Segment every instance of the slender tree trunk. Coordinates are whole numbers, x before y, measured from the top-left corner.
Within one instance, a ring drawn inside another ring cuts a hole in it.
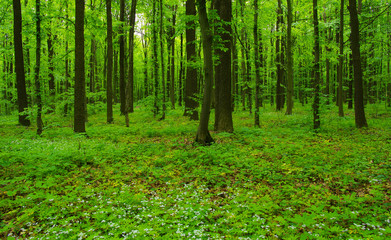
[[[49,71],[49,92],[51,104],[50,105],[52,109],[52,111],[55,111],[55,99],[56,89],[55,85],[54,68],[54,53],[53,38],[50,28],[49,29],[47,41],[48,51]]]
[[[149,83],[148,78],[149,80],[148,71],[148,52],[147,41],[145,38],[145,36],[143,36],[142,39],[143,50],[144,58],[144,70],[144,97],[146,97],[150,95],[149,89],[150,89],[148,85],[149,85]]]
[[[320,54],[319,33],[318,11],[317,0],[313,0],[313,14],[314,36],[315,41],[314,46],[314,53],[315,57],[314,64],[314,82],[313,86],[314,90],[313,114],[313,121],[314,125],[313,125],[315,130],[319,128],[320,128],[320,118],[319,114],[320,102]]]
[[[162,85],[162,115],[160,119],[158,120],[163,120],[165,119],[166,109],[166,91],[165,74],[164,55],[164,50],[163,45],[164,47],[164,40],[163,42],[164,37],[163,32],[164,34],[163,23],[163,0],[160,0],[160,8],[159,6],[160,12],[160,23],[159,21],[160,27],[160,48],[161,52],[160,55],[161,65]]]
[[[363,92],[363,79],[362,74],[363,76],[361,65],[360,47],[359,24],[356,4],[356,0],[349,0],[349,4],[348,9],[350,13],[350,19],[351,33],[350,37],[352,54],[353,59],[354,73],[354,98],[355,120],[356,126],[357,128],[368,127],[365,115],[364,107]]]
[[[232,35],[231,21],[232,21],[232,0],[215,0],[215,7],[222,23],[223,32],[220,34],[224,50],[218,49],[214,50],[219,57],[219,64],[215,68],[215,131],[233,132],[232,110],[231,77],[231,57]]]
[[[20,0],[13,0],[14,25],[14,45],[15,59],[16,81],[18,101],[18,109],[19,115],[18,119],[20,124],[24,126],[30,126],[30,121],[28,118],[28,114],[24,112],[28,107],[28,98],[26,89],[24,63],[23,55],[22,32],[22,22],[21,5]]]
[[[132,0],[131,10],[130,15],[130,21],[129,42],[129,58],[128,79],[126,95],[127,97],[125,113],[126,126],[129,127],[129,118],[128,113],[132,113],[134,112],[134,108],[133,104],[134,100],[134,50],[134,38],[135,20],[136,10],[137,0]]]
[[[106,0],[106,6],[107,28],[107,59],[108,57],[107,64],[107,77],[106,81],[107,81],[106,87],[107,109],[107,122],[112,124],[113,120],[113,93],[112,89],[113,57],[113,52],[112,31],[113,33],[112,26],[112,21],[111,4],[111,0]]]
[[[119,103],[118,95],[119,93],[118,84],[119,86],[118,69],[118,50],[113,50],[114,53],[113,54],[114,59],[113,60],[113,72],[114,70],[113,79],[113,91],[114,103]]]
[[[125,91],[126,87],[125,80],[125,41],[124,36],[125,32],[124,27],[125,29],[125,20],[124,22],[125,16],[125,0],[120,0],[120,23],[121,21],[120,34],[119,42],[120,48],[119,60],[120,76],[119,80],[120,84],[120,102],[121,106],[120,107],[121,115],[125,115],[126,102],[126,98]]]
[[[84,0],[75,0],[76,11],[75,28],[75,69],[74,102],[74,131],[77,133],[85,133],[85,103],[86,99],[85,82],[85,65],[84,42],[84,18],[85,4]]]
[[[340,16],[339,37],[339,54],[338,61],[339,59],[338,68],[338,101],[339,115],[340,117],[344,117],[343,103],[343,86],[342,88],[343,80],[343,66],[344,46],[344,38],[343,40],[344,32],[344,0],[341,0],[340,9]]]
[[[69,80],[70,76],[69,65],[69,44],[67,36],[68,29],[68,25],[66,25],[66,31],[65,50],[66,53],[65,58],[65,87],[64,91],[66,100],[65,100],[66,102],[64,106],[64,115],[67,116],[68,114],[68,110],[69,106],[68,101],[68,93],[70,86]],[[66,19],[69,19],[68,10],[68,3],[66,3]]]
[[[284,55],[283,46],[283,40],[282,36],[277,36],[276,45],[276,53],[277,59],[276,57],[277,73],[276,95],[276,110],[278,111],[282,110],[284,103],[284,98],[283,94],[284,90],[283,84],[284,80],[284,74],[283,59]],[[276,28],[276,32],[279,33],[281,26],[283,22],[283,16],[282,5],[281,0],[278,0],[277,21]]]
[[[170,88],[169,90],[170,94],[170,98],[172,109],[175,109],[175,32],[176,18],[176,14],[177,6],[174,6],[174,12],[172,18],[172,23],[171,36],[170,40],[171,40],[170,46],[171,44],[170,65]]]
[[[159,76],[158,72],[159,68],[158,63],[158,53],[157,48],[158,50],[157,37],[157,21],[156,4],[157,0],[153,0],[153,23],[152,21],[153,29],[153,34],[152,38],[153,44],[153,59],[154,79],[155,96],[154,101],[154,116],[156,116],[159,112],[158,100],[159,86]]]
[[[41,46],[41,22],[40,5],[40,0],[36,0],[36,55],[35,76],[35,83],[36,89],[37,107],[38,105],[37,112],[37,135],[41,135],[43,130],[42,111],[42,100],[41,91],[40,72],[40,68]]]
[[[195,141],[203,145],[209,145],[214,141],[209,132],[208,127],[210,114],[211,98],[213,79],[213,68],[212,49],[213,37],[211,29],[209,25],[208,19],[206,11],[206,7],[205,0],[198,0],[198,6],[199,20],[201,28],[201,34],[203,46],[204,64],[204,70],[205,80],[203,101],[202,106],[201,112],[200,123],[197,132]]]
[[[179,72],[178,93],[178,105],[181,106],[182,106],[183,96],[183,34],[181,34],[180,41],[180,67]]]
[[[294,81],[293,62],[292,41],[292,22],[293,18],[292,13],[292,0],[287,0],[287,8],[288,13],[287,18],[287,104],[286,115],[292,115],[293,104],[294,86]]]
[[[198,93],[197,74],[197,69],[195,64],[197,59],[196,48],[196,25],[194,20],[196,13],[196,8],[194,0],[186,0],[186,13],[188,20],[186,23],[186,58],[187,56],[186,68],[187,74],[186,72],[185,94],[184,99],[185,109],[184,116],[189,116],[191,120],[199,120],[198,110],[197,112],[198,102],[196,98]]]
[[[256,78],[255,87],[255,104],[254,125],[257,127],[261,126],[260,125],[260,121],[259,116],[261,97],[260,87],[261,83],[260,76],[260,68],[259,49],[258,28],[258,0],[254,0],[254,30],[253,28],[254,36],[254,51],[255,71],[255,80]]]

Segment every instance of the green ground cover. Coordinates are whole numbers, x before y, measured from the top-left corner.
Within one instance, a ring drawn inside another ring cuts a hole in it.
[[[107,125],[104,113],[91,114],[87,128],[88,137],[73,134],[71,117],[45,116],[46,126],[41,137],[35,136],[35,129],[16,126],[16,116],[0,116],[0,239],[233,239],[386,239],[391,236],[391,110],[385,111],[383,106],[367,106],[369,129],[355,129],[353,112],[347,111],[346,117],[340,118],[332,111],[322,112],[322,128],[317,134],[311,130],[312,118],[309,106],[305,108],[296,107],[294,116],[285,116],[268,108],[261,112],[261,128],[252,128],[252,118],[247,112],[234,113],[234,134],[211,132],[217,143],[207,147],[193,144],[198,122],[191,122],[181,116],[182,110],[169,111],[165,121],[156,121],[149,112],[138,108],[131,116],[131,124],[129,128],[124,127],[122,116],[115,116],[116,124]]]

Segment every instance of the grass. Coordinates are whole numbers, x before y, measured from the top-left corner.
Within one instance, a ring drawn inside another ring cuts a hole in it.
[[[129,128],[124,127],[122,116],[115,116],[115,124],[106,124],[104,112],[90,115],[87,127],[88,137],[73,134],[71,119],[53,115],[45,117],[46,127],[41,137],[35,136],[35,129],[16,126],[16,116],[0,116],[0,239],[240,239],[385,239],[391,237],[391,176],[391,113],[380,106],[367,106],[367,114],[370,127],[366,129],[355,129],[353,112],[346,110],[346,117],[340,118],[332,111],[327,110],[322,113],[322,129],[316,133],[311,130],[312,122],[310,107],[296,106],[294,115],[287,116],[268,107],[261,111],[261,128],[253,128],[253,118],[246,112],[235,112],[234,117],[235,130],[233,134],[211,132],[217,143],[207,147],[193,144],[198,122],[192,122],[183,117],[181,110],[168,111],[166,121],[157,121],[149,112],[139,108],[131,116],[131,124]]]

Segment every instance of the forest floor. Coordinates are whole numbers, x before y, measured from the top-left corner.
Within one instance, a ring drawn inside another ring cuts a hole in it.
[[[354,125],[354,112],[346,109],[346,117],[340,119],[336,114],[337,108],[321,112],[322,128],[317,134],[312,131],[312,115],[310,105],[303,107],[296,105],[292,116],[287,116],[268,107],[261,112],[261,128],[253,128],[253,117],[246,112],[234,112],[234,134],[211,132],[217,143],[207,147],[193,144],[198,122],[191,122],[182,116],[182,110],[169,110],[165,121],[156,121],[151,112],[138,108],[130,117],[131,121],[129,129],[125,127],[123,117],[116,115],[114,124],[106,124],[104,111],[90,115],[87,127],[88,137],[74,134],[72,130],[72,118],[53,115],[43,117],[46,124],[42,137],[37,137],[35,127],[16,126],[16,116],[0,116],[0,239],[259,239],[385,239],[391,235],[391,109],[386,110],[383,105],[369,105],[366,109],[369,128],[357,130]]]

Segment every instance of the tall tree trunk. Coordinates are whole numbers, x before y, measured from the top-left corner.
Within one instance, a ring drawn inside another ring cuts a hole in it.
[[[319,33],[318,11],[317,0],[313,0],[313,14],[314,36],[314,60],[314,81],[313,85],[314,91],[313,114],[313,121],[314,125],[313,125],[315,130],[319,128],[320,126],[320,118],[319,114],[320,102],[320,54]]]
[[[196,45],[196,26],[194,18],[195,18],[196,12],[195,0],[186,0],[186,14],[188,17],[188,21],[186,21],[186,55],[187,59],[186,66],[186,77],[184,102],[185,106],[184,116],[189,116],[191,120],[199,120],[198,110],[197,112],[198,102],[196,98],[198,92],[197,75],[196,60],[197,62]]]
[[[49,28],[48,36],[47,40],[48,52],[49,72],[49,92],[52,111],[55,111],[55,99],[56,89],[55,85],[54,68],[54,54],[53,37],[51,33],[51,29]]]
[[[181,106],[182,106],[183,94],[183,34],[181,34],[180,41],[180,63],[179,76],[178,89],[178,105]]]
[[[149,80],[148,71],[148,46],[147,41],[145,38],[145,36],[142,37],[142,42],[144,57],[144,70],[144,97],[146,97],[150,95],[149,88],[149,83],[148,78]]]
[[[254,124],[257,128],[258,127],[260,126],[260,122],[259,115],[261,99],[261,94],[260,87],[261,89],[260,70],[259,47],[258,30],[258,0],[254,0],[254,30],[253,28],[254,36],[254,51],[255,71],[255,80],[256,78],[255,87],[255,105]]]
[[[164,47],[164,40],[163,42],[164,37],[163,21],[163,0],[160,0],[160,8],[159,6],[160,12],[160,23],[159,21],[160,29],[160,51],[161,49],[160,55],[161,65],[162,85],[162,115],[160,119],[158,120],[163,120],[165,119],[166,109],[166,92],[165,75],[164,56],[164,50],[163,45]]]
[[[112,124],[113,120],[113,95],[112,86],[113,60],[113,56],[112,27],[112,21],[111,4],[111,0],[106,0],[106,6],[107,28],[107,59],[108,57],[107,64],[107,77],[106,81],[107,81],[106,91],[107,105],[106,104],[107,110],[107,122]]]
[[[158,72],[159,68],[158,63],[158,55],[157,30],[157,21],[156,4],[157,0],[153,0],[153,23],[152,21],[153,29],[153,34],[152,38],[153,44],[153,56],[154,82],[154,86],[155,90],[154,95],[155,93],[154,104],[154,116],[156,116],[159,112],[158,100],[159,90],[159,76]]]
[[[352,54],[353,59],[354,73],[354,98],[355,120],[356,126],[357,128],[368,127],[365,115],[364,107],[363,94],[363,79],[362,74],[363,76],[361,65],[360,47],[359,24],[356,4],[356,0],[349,0],[349,4],[348,9],[350,13],[350,19],[351,33],[350,37]]]
[[[23,50],[22,39],[22,22],[21,5],[20,0],[13,0],[14,27],[14,45],[15,59],[16,81],[18,101],[18,109],[19,115],[18,120],[20,125],[26,126],[30,126],[30,120],[28,119],[28,115],[25,111],[28,107],[28,98],[26,90],[25,76],[24,67]]]
[[[215,68],[215,131],[233,132],[232,109],[232,95],[231,90],[232,86],[231,73],[231,58],[232,36],[232,29],[231,25],[232,17],[232,0],[215,0],[215,7],[222,23],[222,28],[220,35],[224,49],[225,50],[219,49],[214,50],[219,57],[219,64]]]
[[[119,103],[118,95],[119,93],[118,84],[119,86],[118,69],[118,50],[116,50],[113,48],[114,53],[113,54],[113,69],[114,72],[113,77],[113,91],[114,103]]]
[[[276,57],[277,73],[276,94],[276,110],[278,111],[282,110],[284,103],[284,88],[283,84],[284,80],[284,68],[283,63],[284,53],[283,40],[282,36],[277,36],[276,45],[276,53],[277,59]],[[278,0],[277,18],[276,31],[278,34],[280,30],[281,32],[281,26],[283,23],[283,16],[282,5],[281,0]]]
[[[349,84],[348,95],[348,109],[353,109],[353,97],[354,99],[353,92],[353,84],[354,80],[353,73],[353,59],[352,54],[349,54],[349,81],[348,86]]]
[[[121,115],[125,115],[126,102],[126,98],[125,91],[126,87],[125,80],[125,41],[124,37],[125,33],[124,27],[125,29],[125,21],[124,23],[125,15],[125,0],[120,0],[120,23],[121,21],[120,34],[119,42],[120,48],[119,60],[120,76],[119,80],[120,84],[120,102],[121,106],[120,107]]]
[[[203,145],[209,145],[214,141],[209,132],[208,127],[210,114],[211,98],[213,79],[213,68],[212,49],[213,37],[211,29],[207,17],[205,0],[198,0],[198,7],[199,19],[201,30],[201,34],[203,47],[204,63],[204,70],[205,80],[203,101],[202,106],[201,112],[200,123],[197,132],[195,141]]]
[[[338,101],[339,115],[340,117],[344,117],[343,103],[343,85],[342,87],[343,81],[343,66],[344,46],[344,38],[343,40],[344,32],[344,0],[341,0],[340,9],[340,15],[339,36],[339,54],[338,61],[339,59],[338,68],[338,76],[337,74],[338,80]]]
[[[287,104],[286,115],[292,115],[293,104],[294,86],[294,81],[293,62],[292,41],[292,22],[293,18],[292,13],[292,0],[287,0],[287,12],[288,10],[287,17],[287,66]]]
[[[170,89],[169,88],[170,94],[170,98],[172,109],[175,109],[175,34],[176,16],[177,6],[174,6],[174,12],[172,18],[171,40],[171,44],[170,65]]]
[[[40,0],[36,0],[36,55],[35,76],[36,95],[37,101],[37,135],[41,135],[43,130],[42,111],[42,99],[41,92],[40,71],[40,67],[41,45],[41,22],[40,5]]]
[[[133,113],[134,111],[134,104],[133,106],[134,98],[134,45],[134,36],[135,22],[136,10],[137,0],[132,0],[130,16],[130,21],[129,42],[129,58],[128,79],[126,95],[127,96],[126,107],[125,112],[126,126],[129,127],[129,118],[128,113]]]
[[[85,103],[86,99],[85,82],[85,65],[84,42],[84,18],[85,4],[84,0],[75,0],[76,11],[75,28],[75,74],[74,97],[74,131],[77,133],[85,133]]]
[[[70,76],[69,65],[69,44],[67,36],[68,29],[68,25],[66,25],[66,31],[65,50],[66,53],[65,58],[65,87],[64,91],[66,100],[65,100],[66,102],[64,106],[64,115],[66,116],[68,115],[68,111],[69,105],[67,100],[68,98],[68,93],[70,86],[69,80]],[[68,3],[66,3],[66,19],[69,19],[68,8]]]

